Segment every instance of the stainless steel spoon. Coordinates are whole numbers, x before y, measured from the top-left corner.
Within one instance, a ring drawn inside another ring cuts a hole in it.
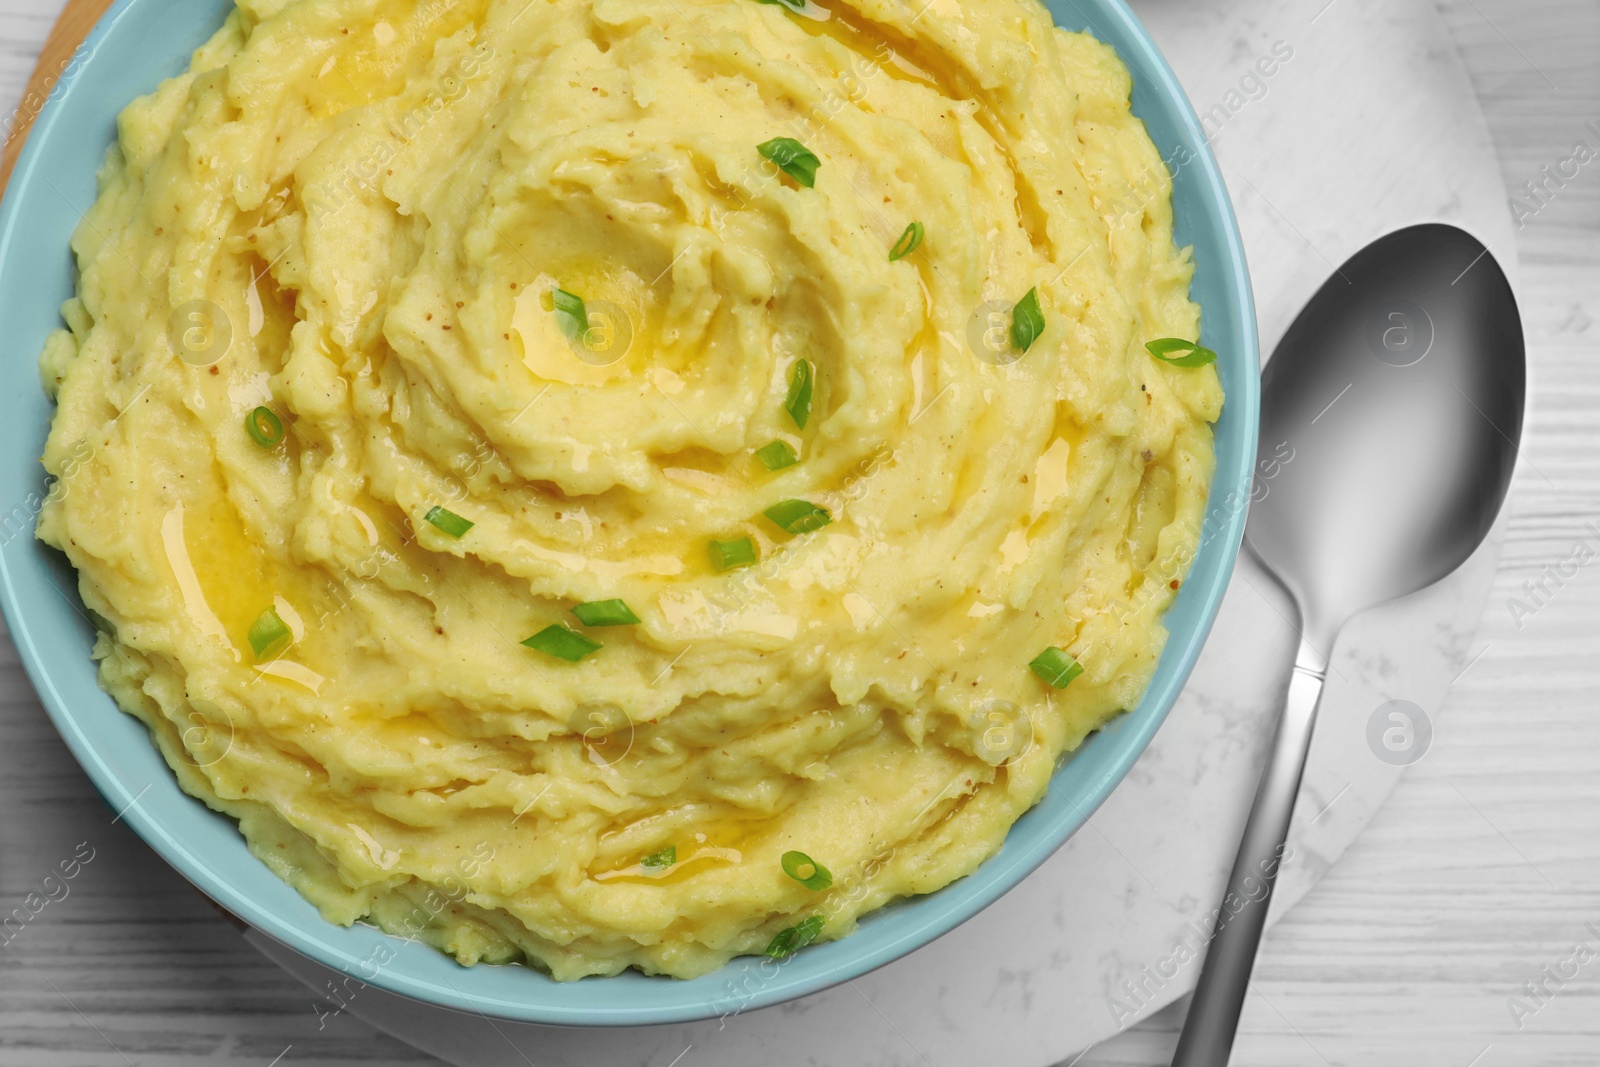
[[[1352,257],[1319,290],[1289,329],[1264,370],[1258,480],[1245,536],[1249,549],[1285,587],[1299,608],[1302,636],[1281,720],[1235,862],[1215,931],[1172,1067],[1225,1067],[1235,1036],[1307,754],[1330,652],[1345,621],[1363,610],[1422,589],[1455,570],[1487,535],[1505,498],[1522,430],[1526,355],[1517,305],[1504,273],[1482,244],[1456,227],[1429,223],[1386,235]]]

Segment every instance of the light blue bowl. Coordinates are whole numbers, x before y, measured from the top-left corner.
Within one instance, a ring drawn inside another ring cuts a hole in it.
[[[229,10],[228,0],[119,0],[96,28],[40,117],[0,211],[0,394],[12,397],[11,415],[0,421],[0,601],[21,658],[58,730],[109,804],[177,870],[228,911],[303,954],[384,989],[431,1003],[520,1021],[570,1025],[626,1025],[685,1021],[758,1008],[811,993],[888,963],[954,928],[1019,883],[1086,821],[1138,758],[1172,706],[1202,647],[1229,579],[1241,538],[1255,455],[1258,417],[1258,342],[1252,297],[1240,236],[1225,187],[1193,110],[1164,59],[1122,0],[1056,0],[1048,5],[1060,25],[1092,33],[1115,47],[1134,74],[1133,105],[1166,160],[1177,165],[1174,194],[1178,242],[1193,245],[1197,269],[1192,293],[1204,311],[1204,344],[1216,350],[1228,403],[1216,429],[1217,469],[1204,542],[1190,577],[1166,619],[1172,635],[1141,706],[1096,734],[1057,772],[1048,796],[1014,825],[1001,851],[971,875],[935,893],[874,912],[849,938],[805,949],[779,967],[746,959],[692,982],[625,974],[561,985],[521,966],[463,968],[430,948],[390,937],[370,927],[334,927],[249,853],[234,823],[182,793],[139,722],[121,712],[98,686],[89,655],[94,633],[77,594],[75,574],[60,555],[32,540],[30,527],[45,480],[38,459],[52,413],[39,384],[35,361],[48,332],[59,325],[57,306],[74,291],[69,235],[96,195],[95,178],[122,106],[180,71]]]

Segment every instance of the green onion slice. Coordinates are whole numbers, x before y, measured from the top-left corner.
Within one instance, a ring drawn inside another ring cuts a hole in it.
[[[670,845],[644,857],[640,862],[641,867],[646,871],[655,872],[664,870],[672,866],[677,862],[676,849],[675,845]]]
[[[1064,650],[1058,647],[1051,647],[1044,650],[1029,663],[1030,669],[1042,680],[1054,688],[1064,688],[1085,671],[1083,667],[1070,655]]]
[[[272,449],[283,439],[284,429],[282,421],[272,410],[264,406],[256,407],[246,418],[245,425],[247,433],[256,444],[263,448]]]
[[[554,624],[521,642],[524,646],[570,662],[576,662],[603,647],[602,644],[559,624]]]
[[[709,542],[709,552],[713,565],[720,571],[726,571],[737,568],[752,565],[757,562],[757,554],[753,543],[749,537],[728,541],[713,540]]]
[[[255,656],[258,661],[270,658],[283,651],[292,641],[292,634],[289,628],[273,608],[269,608],[258,616],[249,629],[247,637]]]
[[[1155,357],[1173,366],[1185,368],[1194,368],[1203,366],[1216,362],[1217,356],[1215,352],[1190,341],[1178,338],[1162,338],[1147,343],[1145,347]],[[1188,353],[1180,356],[1172,354],[1179,352]]]
[[[425,521],[434,526],[452,538],[459,539],[476,524],[442,507],[434,506],[424,516]]]
[[[784,959],[813,941],[821,931],[826,921],[824,916],[814,915],[796,925],[780,931],[772,940],[765,951],[767,956],[777,959]]]
[[[804,853],[797,851],[788,851],[781,856],[781,865],[787,875],[809,889],[820,891],[829,888],[833,881],[831,873]]]
[[[1045,328],[1045,320],[1039,304],[1037,287],[1029,291],[1022,300],[1015,305],[1012,318],[1011,339],[1013,346],[1018,350],[1025,353],[1043,332]]]
[[[803,500],[785,500],[766,509],[764,515],[789,534],[801,534],[815,531],[831,523],[831,515],[826,509]]]
[[[917,249],[923,241],[925,234],[925,230],[922,222],[912,222],[906,229],[890,250],[889,257],[890,262],[895,262],[909,255]]]
[[[778,137],[757,146],[760,154],[801,185],[808,188],[814,187],[816,173],[821,164],[820,159],[802,144],[793,138]]]
[[[563,331],[570,337],[581,338],[588,334],[590,327],[585,302],[581,297],[561,289],[556,289],[553,293],[554,310],[562,324]]]
[[[756,451],[755,455],[769,471],[776,471],[796,464],[799,458],[796,452],[787,442],[780,440],[776,440]]]
[[[797,11],[803,10],[805,5],[804,0],[757,0],[761,3],[789,7]]]
[[[603,601],[582,603],[572,609],[572,613],[586,626],[597,627],[636,625],[641,621],[620,598]]]
[[[810,417],[814,388],[814,368],[809,361],[802,359],[796,362],[791,372],[790,381],[785,403],[785,408],[798,428],[804,430]]]

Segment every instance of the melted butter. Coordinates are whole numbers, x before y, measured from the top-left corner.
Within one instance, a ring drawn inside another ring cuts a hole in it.
[[[1000,546],[1001,559],[999,573],[1004,574],[1012,570],[1026,559],[1029,549],[1027,534],[1023,529],[1014,529],[1007,536]]]
[[[540,379],[581,386],[596,386],[631,376],[640,367],[646,347],[645,322],[650,300],[647,286],[629,271],[608,276],[580,269],[568,269],[559,277],[541,273],[532,283],[521,287],[513,305],[512,335],[521,360]],[[595,343],[587,348],[581,339],[569,339],[563,331],[561,317],[554,311],[550,296],[557,287],[585,299]],[[625,353],[613,362],[605,362],[610,345],[625,346]]]
[[[675,841],[654,837],[659,842],[647,851],[652,853],[670,844],[675,848],[677,856],[675,864],[661,869],[644,869],[641,854],[626,866],[612,866],[590,875],[597,882],[669,883],[681,880],[691,874],[719,864],[739,864],[743,862],[743,851],[739,846],[746,843],[746,829],[735,823],[717,820],[704,824],[690,821],[683,811],[662,813],[603,834],[599,842],[603,854],[609,841],[614,843],[619,836],[634,834],[656,823],[655,834],[670,833],[675,826],[681,836]]]
[[[667,396],[675,396],[682,392],[686,384],[683,378],[665,367],[653,367],[650,372],[650,380],[654,387]]]
[[[300,664],[280,658],[268,663],[256,665],[254,669],[261,675],[295,683],[309,690],[315,695],[320,695],[320,689],[326,682],[325,678]]]
[[[939,77],[907,58],[905,40],[895,41],[889,50],[883,50],[885,39],[857,25],[849,13],[839,14],[813,0],[805,0],[805,10],[795,12],[807,20],[798,24],[816,36],[830,37],[859,55],[867,62],[896,79],[939,87]],[[935,0],[926,7],[937,12],[949,20],[959,21],[961,13],[957,0]],[[944,92],[948,96],[959,99],[959,94]]]
[[[832,12],[828,9],[819,5],[812,0],[803,0],[803,7],[796,9],[789,6],[788,11],[797,16],[821,22],[825,22],[832,18]]]
[[[248,318],[248,333],[251,338],[257,338],[265,324],[265,311],[259,288],[261,275],[257,274],[252,276],[251,284],[246,288],[245,296]]]
[[[274,596],[274,609],[289,628],[295,642],[303,641],[305,636],[305,626],[303,620],[293,606],[281,596]]]
[[[711,495],[722,495],[733,491],[736,487],[729,479],[710,472],[688,467],[666,467],[661,470],[661,474],[668,479],[682,486]]]
[[[205,595],[189,554],[185,534],[184,505],[180,502],[164,516],[162,524],[162,537],[166,554],[182,596],[186,613],[201,632],[219,639],[230,648],[236,662],[240,660],[241,653],[228,636],[228,632],[210,606]]]
[[[399,853],[386,848],[369,833],[357,824],[347,823],[347,827],[362,845],[372,862],[381,869],[388,870],[397,865],[400,859]]]
[[[252,665],[258,675],[294,683],[319,694],[327,679],[303,662],[314,654],[316,642],[306,640],[311,630],[302,614],[315,602],[305,570],[278,566],[252,541],[231,503],[215,488],[202,501],[176,505],[163,520],[162,534],[167,556],[184,598],[186,611],[201,630],[226,642],[235,662],[253,663],[255,656],[247,638],[251,626],[268,607],[273,609],[290,629],[293,642],[285,653],[266,663]]]
[[[936,80],[933,75],[912,63],[905,56],[898,52],[892,52],[889,57],[889,61],[892,66],[910,79],[921,81],[931,84],[936,84]]]
[[[273,605],[286,585],[246,533],[232,505],[219,493],[212,493],[204,503],[192,504],[183,518],[183,543],[205,600],[239,651],[248,655],[249,647],[245,637],[250,627],[265,609]]]
[[[578,524],[582,530],[581,541],[585,543],[590,542],[593,538],[593,521],[585,507],[568,508],[559,521],[564,522],[570,522]]]
[[[380,541],[379,532],[371,517],[361,508],[353,505],[343,505],[346,512],[354,517],[362,529],[369,546],[376,547]]]
[[[389,31],[375,29],[370,38],[355,39],[341,34],[338,48],[329,48],[327,42],[308,38],[303,31],[294,28],[285,35],[292,44],[330,53],[316,74],[317,84],[307,101],[316,115],[329,116],[381,99],[403,99],[407,110],[419,104],[413,97],[400,97],[406,71],[431,55],[434,43],[481,19],[483,3],[416,4],[414,16],[407,20],[405,47],[394,47],[402,35],[392,24],[378,23]]]
[[[248,261],[250,280],[245,287],[244,300],[247,308],[249,337],[255,342],[255,351],[261,358],[262,373],[260,377],[264,384],[269,373],[282,366],[283,357],[291,347],[292,334],[299,320],[296,290],[280,288],[271,271],[274,265],[283,262],[280,258],[271,263],[253,254]],[[270,397],[270,391],[263,384],[263,394]],[[260,224],[267,224],[264,216]]]
[[[237,411],[248,411],[259,405],[270,403],[272,396],[269,383],[270,376],[267,372],[262,371],[239,380],[237,384],[230,384],[227,393],[230,407]]]
[[[856,592],[851,592],[844,595],[841,602],[850,616],[855,629],[859,632],[866,629],[877,615],[876,611],[865,597]]]
[[[1057,499],[1067,491],[1067,471],[1071,448],[1065,439],[1057,438],[1038,460],[1033,475],[1034,496],[1030,511],[1030,521],[1044,514]]]
[[[757,612],[747,611],[740,613],[731,620],[735,627],[744,631],[793,641],[798,631],[799,622],[797,618],[776,612]]]
[[[679,859],[671,866],[661,869],[647,869],[639,862],[623,868],[598,872],[592,875],[594,881],[602,883],[621,882],[646,883],[669,883],[681,880],[692,872],[717,863],[738,864],[742,862],[742,854],[739,850],[708,845],[695,845],[687,856]],[[683,846],[679,846],[679,852],[684,851]]]

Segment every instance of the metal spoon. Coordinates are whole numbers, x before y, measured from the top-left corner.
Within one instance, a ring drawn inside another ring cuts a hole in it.
[[[1225,1067],[1229,1058],[1307,755],[1330,652],[1345,621],[1363,610],[1420,590],[1455,570],[1487,535],[1505,498],[1520,440],[1525,386],[1525,349],[1517,305],[1503,271],[1481,243],[1456,227],[1429,223],[1388,234],[1356,254],[1323,285],[1289,329],[1264,370],[1258,480],[1245,538],[1251,551],[1288,591],[1299,609],[1302,637],[1278,730],[1228,884],[1223,906],[1172,1067]]]

